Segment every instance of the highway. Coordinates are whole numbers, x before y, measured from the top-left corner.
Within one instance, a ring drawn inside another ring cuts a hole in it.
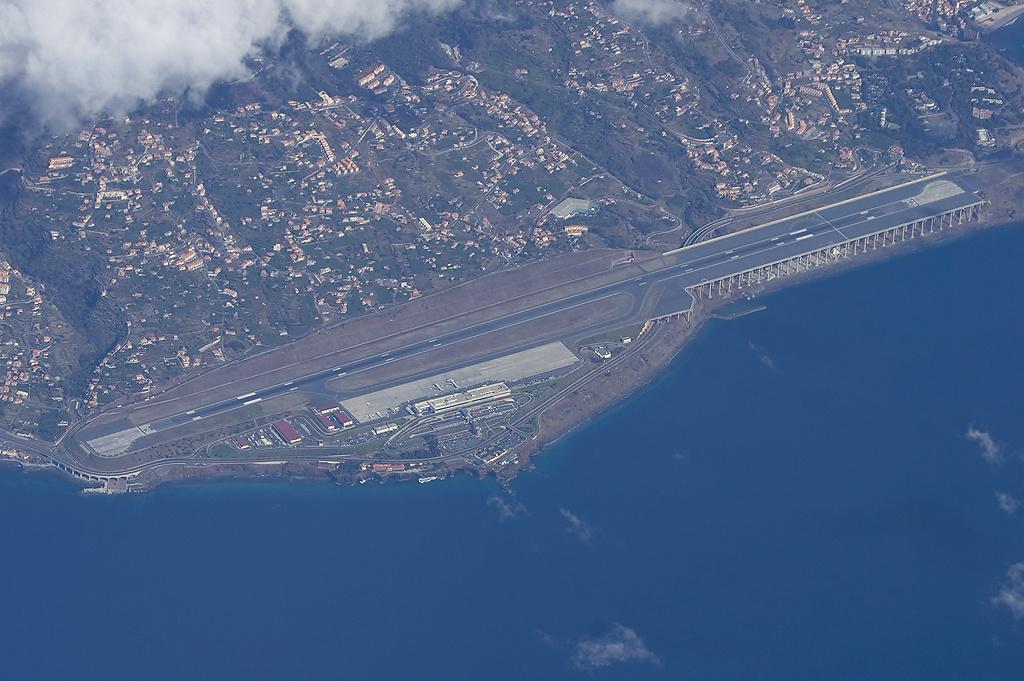
[[[209,404],[196,404],[201,398],[188,398],[191,409],[147,424],[147,432],[157,432],[292,392],[328,379],[370,370],[484,336],[510,330],[515,326],[538,320],[625,293],[633,296],[634,302],[628,313],[611,322],[604,320],[599,326],[610,329],[628,322],[637,315],[646,290],[655,284],[664,283],[682,289],[812,252],[920,219],[977,203],[980,199],[954,176],[917,181],[852,199],[746,230],[694,244],[664,254],[664,265],[658,269],[601,285],[548,302],[382,352]],[[563,329],[551,338],[530,338],[530,346],[592,330],[588,328]],[[506,349],[497,355],[507,354],[514,350]],[[91,437],[82,433],[80,439]]]

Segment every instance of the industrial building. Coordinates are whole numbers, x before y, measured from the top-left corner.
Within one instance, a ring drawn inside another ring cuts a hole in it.
[[[341,410],[341,406],[336,402],[322,402],[310,405],[310,409],[315,413],[319,415],[327,415],[335,413]]]
[[[301,434],[286,420],[282,419],[273,423],[272,427],[274,431],[286,444],[293,445],[300,443],[303,440]]]
[[[340,425],[329,415],[321,413],[316,413],[317,418],[322,427],[328,432],[333,432],[340,429]]]
[[[398,423],[391,422],[374,428],[372,432],[374,436],[379,436],[394,432],[398,430]]]
[[[354,427],[355,423],[353,419],[344,411],[338,403],[334,402],[325,403],[310,405],[310,409],[327,432],[332,432],[349,428]]]
[[[480,386],[461,392],[420,401],[413,404],[413,411],[418,414],[432,414],[462,408],[483,402],[507,398],[512,395],[508,385],[502,382]]]

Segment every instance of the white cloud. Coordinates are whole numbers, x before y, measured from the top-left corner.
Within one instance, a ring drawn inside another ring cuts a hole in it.
[[[983,458],[988,462],[994,464],[1002,462],[1002,454],[1000,446],[988,432],[979,429],[972,425],[970,425],[966,433],[966,438],[978,444]]]
[[[497,495],[493,495],[487,499],[487,504],[496,509],[499,521],[503,522],[514,519],[525,513],[526,510],[523,504],[513,499],[509,500]]]
[[[553,647],[558,645],[558,643],[553,635],[541,629],[537,629],[535,633],[540,641],[546,645]]]
[[[311,35],[346,34],[368,39],[387,33],[403,15],[414,9],[443,10],[457,5],[457,0],[217,0],[0,0],[0,84],[29,98],[37,114],[46,122],[66,123],[80,116],[127,111],[163,92],[203,91],[216,81],[246,75],[245,58],[258,52],[264,46],[277,44],[293,26]]]
[[[771,357],[758,346],[751,341],[748,344],[748,348],[755,354],[762,365],[769,369],[774,370],[776,369],[776,364],[773,358]]]
[[[683,19],[692,14],[693,8],[689,3],[681,0],[614,0],[611,6],[612,12],[630,20],[634,20],[650,24],[660,24],[670,21]]]
[[[574,665],[579,668],[591,670],[606,667],[615,663],[633,662],[660,663],[659,659],[648,647],[634,630],[617,623],[609,633],[602,637],[582,640],[576,646],[571,658]]]
[[[591,525],[566,508],[560,508],[560,512],[567,523],[567,531],[584,543],[591,543],[596,535]]]
[[[1024,561],[1011,566],[1007,573],[1007,579],[998,593],[992,600],[992,604],[1007,607],[1015,620],[1024,617]]]
[[[1008,493],[1002,492],[997,492],[996,495],[997,501],[1001,510],[1010,515],[1014,514],[1021,506],[1020,500]]]

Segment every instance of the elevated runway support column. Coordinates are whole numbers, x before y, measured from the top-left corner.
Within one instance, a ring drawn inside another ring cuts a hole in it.
[[[691,287],[687,290],[697,299],[705,299],[724,294],[729,295],[738,290],[786,276],[803,272],[860,254],[895,245],[922,236],[928,235],[970,222],[979,218],[984,201],[979,201],[968,206],[893,227],[791,257],[781,261],[761,265]]]

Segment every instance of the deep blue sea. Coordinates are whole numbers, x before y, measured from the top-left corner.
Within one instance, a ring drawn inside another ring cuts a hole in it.
[[[548,450],[508,495],[492,483],[461,479],[424,485],[342,488],[324,484],[242,483],[170,486],[134,497],[85,497],[60,477],[0,469],[0,679],[164,679],[233,681],[267,679],[635,679],[893,681],[990,681],[1024,679],[1024,617],[1024,551],[1024,474],[1024,322],[1021,315],[1024,227],[1000,229],[784,291],[765,299],[769,309],[737,320],[711,322],[657,383]]]
[[[1024,63],[1024,21],[1018,19],[1013,23],[993,33],[986,38],[1004,52],[1009,57],[1020,63]]]

